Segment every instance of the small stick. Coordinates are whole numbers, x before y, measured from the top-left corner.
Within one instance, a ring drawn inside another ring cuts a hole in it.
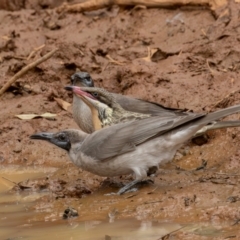
[[[31,60],[30,59],[33,55],[35,53],[45,47],[45,44],[41,45],[40,47],[34,48],[34,49],[29,55],[27,58],[27,60]]]
[[[218,105],[222,103],[228,99],[235,94],[239,92],[240,92],[240,89],[236,89],[238,90],[235,90],[231,92],[222,99],[215,103],[211,109],[213,109],[218,106]]]
[[[8,179],[4,177],[1,177],[4,179],[16,185],[17,185],[19,184],[15,182]]]
[[[6,90],[19,78],[21,77],[27,72],[31,69],[50,58],[58,49],[55,49],[53,50],[37,60],[29,64],[23,68],[12,77],[0,90],[0,98]]]
[[[106,55],[106,57],[109,61],[111,63],[118,65],[126,65],[124,63],[117,61],[112,58],[111,57],[110,55]]]
[[[213,76],[214,74],[214,70],[212,69],[211,68],[209,64],[209,61],[207,59],[206,64],[207,62],[207,66],[210,71]]]
[[[184,227],[181,227],[169,233],[164,235],[160,238],[157,240],[161,240],[168,239],[168,236],[172,235],[172,234],[177,232],[181,230],[187,226],[182,226]]]
[[[78,13],[86,11],[91,11],[103,8],[110,7],[114,5],[123,6],[128,6],[139,5],[147,7],[158,7],[167,8],[176,6],[193,5],[199,5],[208,6],[212,9],[215,10],[217,6],[218,7],[223,5],[225,3],[219,4],[214,4],[214,1],[204,0],[187,1],[185,0],[91,0],[80,3],[78,3],[71,5],[64,3],[56,9],[58,13],[65,12],[67,12]]]
[[[240,174],[236,174],[226,173],[215,172],[215,174],[222,175],[235,176],[240,176]]]

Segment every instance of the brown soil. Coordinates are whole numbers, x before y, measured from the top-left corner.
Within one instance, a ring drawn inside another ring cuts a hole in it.
[[[216,19],[208,9],[180,8],[171,10],[161,9],[120,9],[116,7],[83,14],[57,14],[53,8],[57,6],[56,1],[46,1],[42,6],[33,0],[22,6],[11,7],[4,1],[0,1],[0,7],[16,11],[0,10],[0,57],[1,71],[0,86],[7,82],[11,77],[24,66],[57,47],[60,49],[53,57],[32,70],[14,84],[1,98],[0,123],[0,157],[1,165],[16,164],[27,166],[48,166],[60,168],[44,183],[56,194],[54,198],[44,197],[36,203],[35,209],[50,209],[61,212],[67,204],[80,210],[81,214],[79,221],[94,219],[104,219],[113,209],[117,209],[119,219],[134,217],[138,219],[156,219],[171,222],[187,223],[200,222],[221,226],[223,234],[214,239],[225,239],[230,233],[224,233],[224,229],[231,230],[236,239],[240,238],[239,224],[232,225],[240,219],[240,197],[238,168],[240,168],[240,141],[239,128],[211,131],[208,142],[201,146],[190,144],[183,154],[179,153],[173,162],[162,168],[155,179],[154,185],[145,186],[135,193],[130,193],[123,196],[106,196],[102,194],[116,191],[118,186],[130,180],[130,177],[111,179],[105,179],[80,170],[71,163],[65,152],[47,143],[28,139],[31,134],[41,131],[56,131],[68,128],[77,128],[70,113],[62,110],[54,99],[55,96],[71,103],[71,94],[63,89],[69,83],[71,75],[78,69],[89,72],[98,86],[103,87],[108,90],[160,103],[170,107],[184,108],[198,112],[214,110],[239,103],[240,98],[239,89],[240,56],[239,15],[240,5],[233,2],[229,3],[230,14]],[[56,120],[41,119],[23,120],[17,119],[14,115],[31,113],[42,114],[46,112],[57,113]],[[193,234],[178,232],[175,236],[180,239],[213,239]],[[149,47],[161,49],[152,57],[152,61],[146,61]],[[25,60],[33,50],[44,43],[45,47],[35,53],[30,60]],[[195,171],[197,167],[201,166],[203,160],[207,161],[207,165],[203,170]],[[121,64],[111,63],[106,54]],[[61,194],[54,188],[54,184],[60,185]],[[239,119],[239,115],[233,115],[227,119]],[[83,191],[85,198],[77,191]],[[48,207],[43,207],[46,202]]]

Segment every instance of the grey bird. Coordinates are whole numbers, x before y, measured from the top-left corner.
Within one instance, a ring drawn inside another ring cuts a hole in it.
[[[146,118],[152,116],[159,115],[152,113],[154,114],[141,113],[130,111],[124,110],[121,106],[117,101],[115,95],[102,88],[88,87],[66,86],[65,89],[73,92],[75,96],[81,98],[84,103],[91,109],[91,119],[93,126],[94,130],[98,130],[107,126],[110,126],[117,123],[124,122]],[[198,131],[193,137],[196,137],[204,134],[209,130],[225,128],[230,127],[236,127],[240,126],[240,121],[214,121],[205,126]],[[178,116],[197,115],[199,114],[189,112],[185,113],[186,112],[180,112]],[[160,114],[163,119],[167,116]]]
[[[147,173],[150,168],[156,167],[172,160],[177,150],[199,130],[208,123],[235,113],[240,112],[240,105],[236,105],[231,107],[207,114],[198,114],[192,115],[167,117],[163,118],[158,116],[117,124],[97,131],[91,134],[84,133],[80,130],[66,130],[56,133],[51,133],[43,132],[32,135],[30,139],[38,139],[45,140],[67,151],[72,162],[83,169],[97,175],[109,177],[129,174],[134,173],[136,179],[119,190],[117,194],[121,194],[128,190],[138,182],[143,180],[147,177]]]
[[[159,104],[146,101],[119,94],[111,93],[114,97],[117,103],[124,109],[128,111],[133,111],[138,113],[155,115],[162,116],[179,116],[186,115],[189,113],[183,113],[184,110],[173,108],[168,108],[163,106]],[[91,112],[87,105],[83,102],[81,98],[80,98],[73,94],[73,116],[74,120],[80,128],[82,130],[88,133],[92,133],[94,130],[91,119],[92,119]],[[89,73],[85,72],[77,72],[71,76],[71,81],[72,85],[82,87],[94,87],[94,83]]]

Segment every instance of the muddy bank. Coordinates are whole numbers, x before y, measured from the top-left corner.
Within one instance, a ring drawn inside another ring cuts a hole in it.
[[[18,80],[1,98],[0,121],[0,157],[1,167],[6,168],[9,164],[39,168],[56,167],[56,172],[41,176],[47,189],[51,194],[38,199],[30,208],[37,215],[28,217],[42,222],[46,218],[61,219],[61,215],[66,207],[71,206],[78,210],[80,216],[74,221],[106,220],[113,209],[117,210],[117,219],[135,218],[142,221],[176,222],[180,224],[203,223],[221,231],[214,239],[228,238],[230,232],[238,238],[240,234],[238,230],[239,208],[239,178],[238,171],[240,163],[239,150],[240,141],[239,128],[213,131],[208,134],[208,142],[200,147],[190,142],[184,152],[180,152],[172,163],[162,167],[157,176],[153,185],[145,185],[140,191],[122,196],[107,196],[103,194],[118,190],[119,186],[131,180],[131,176],[111,179],[102,178],[80,170],[71,163],[65,152],[45,142],[33,141],[28,138],[31,134],[41,131],[55,131],[68,128],[77,128],[70,113],[62,109],[53,98],[60,98],[71,103],[72,95],[63,89],[70,81],[70,76],[78,69],[89,72],[98,86],[103,87],[108,90],[160,103],[170,107],[184,108],[198,112],[214,110],[239,103],[240,95],[238,90],[240,86],[239,71],[240,66],[238,13],[240,9],[240,5],[230,1],[230,15],[216,19],[208,9],[186,9],[180,8],[172,10],[160,9],[124,9],[116,7],[83,14],[58,14],[50,7],[26,7],[16,11],[0,10],[1,25],[0,54],[1,71],[0,86],[7,82],[13,75],[23,67],[58,46],[59,51],[50,59],[27,73],[24,77]],[[57,117],[53,120],[40,118],[29,120],[16,119],[15,114],[42,114],[46,112],[56,113]],[[212,239],[212,236],[200,236],[199,231],[183,232],[176,233],[176,239]],[[203,161],[208,163],[202,170],[196,171]],[[239,115],[235,114],[226,119],[239,119]],[[154,52],[151,60],[148,54]],[[34,189],[40,193],[43,189]],[[81,194],[83,189],[89,191]],[[56,184],[60,190],[56,191]],[[42,46],[39,50],[33,50]]]

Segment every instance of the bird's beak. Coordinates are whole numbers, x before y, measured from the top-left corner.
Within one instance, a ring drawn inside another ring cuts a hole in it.
[[[82,98],[83,97],[85,96],[92,99],[96,100],[92,95],[87,92],[83,91],[80,87],[74,86],[67,86],[66,85],[65,90],[71,91],[78,96]]]
[[[54,133],[40,132],[42,133],[37,133],[30,136],[30,139],[44,140],[49,142],[65,150],[69,151],[71,147],[71,143],[68,141],[63,141],[56,138]]]
[[[37,133],[30,136],[31,139],[36,139],[49,141],[50,142],[53,137],[53,133],[41,132],[42,133]]]

